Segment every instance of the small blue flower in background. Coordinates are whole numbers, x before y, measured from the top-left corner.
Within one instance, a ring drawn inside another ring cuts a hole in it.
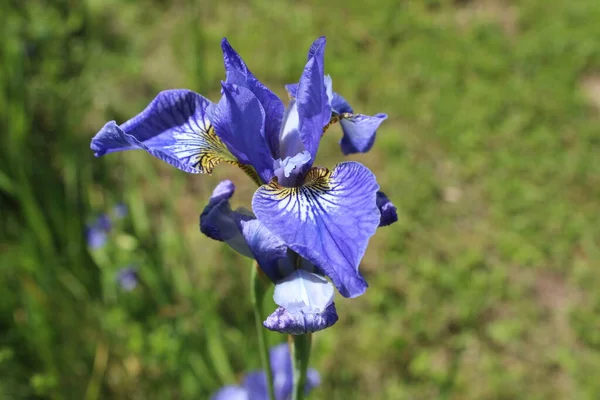
[[[106,214],[102,214],[92,223],[87,225],[86,230],[86,238],[88,245],[91,249],[98,249],[103,247],[107,243],[108,237],[108,233],[112,227],[112,223],[110,219]]]
[[[337,321],[332,283],[344,297],[355,297],[364,293],[368,285],[358,269],[370,238],[379,226],[388,225],[396,220],[395,208],[380,190],[373,173],[359,162],[342,162],[332,170],[313,166],[321,137],[332,124],[340,122],[343,134],[340,144],[344,154],[368,151],[372,147],[379,125],[388,117],[383,113],[371,117],[356,113],[339,94],[333,92],[331,78],[324,76],[325,37],[320,37],[311,45],[305,67],[298,83],[286,86],[292,99],[287,109],[275,94],[255,78],[242,59],[225,38],[222,43],[226,76],[220,101],[216,104],[190,90],[170,90],[162,92],[140,114],[120,125],[111,120],[92,139],[91,147],[97,156],[124,150],[142,149],[184,171],[192,173],[210,173],[217,164],[224,162],[237,165],[259,185],[252,202],[252,211],[241,209],[232,211],[229,202],[235,189],[229,180],[218,185],[200,219],[200,230],[213,239],[226,242],[239,252],[255,259],[268,277],[276,284],[274,299],[279,307],[265,322],[267,328],[281,332],[299,334],[324,329]]]
[[[122,269],[117,273],[116,280],[119,285],[123,290],[128,291],[132,291],[137,287],[139,280],[137,268],[131,266]]]
[[[113,213],[117,219],[122,219],[126,217],[128,213],[128,209],[126,205],[121,203],[119,203],[113,207]]]
[[[292,363],[288,345],[284,343],[276,346],[270,349],[270,358],[274,382],[275,400],[284,400],[289,399],[292,393],[293,385],[293,376]],[[211,400],[268,400],[268,396],[266,376],[265,371],[256,371],[247,375],[241,386],[231,385],[221,389],[211,397]],[[313,369],[309,369],[307,373],[307,379],[305,390],[307,394],[315,387],[320,384],[320,377],[317,371]]]

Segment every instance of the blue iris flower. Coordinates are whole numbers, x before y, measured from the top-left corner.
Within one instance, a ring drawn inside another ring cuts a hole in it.
[[[276,400],[285,400],[290,398],[293,388],[293,376],[292,363],[288,345],[284,343],[276,346],[270,349],[270,358],[272,371],[274,379],[274,392]],[[247,375],[241,386],[233,385],[225,386],[212,396],[210,400],[267,400],[268,398],[266,375],[264,371],[256,371]],[[320,384],[320,377],[317,371],[313,369],[309,369],[307,373],[307,379],[305,390],[307,394],[315,387]]]
[[[92,223],[88,224],[86,228],[86,238],[88,245],[91,249],[98,249],[103,247],[106,245],[108,238],[108,233],[112,227],[112,223],[108,215],[102,214]]]
[[[287,85],[292,99],[287,109],[276,95],[254,77],[242,59],[225,38],[221,41],[227,78],[222,84],[222,98],[214,104],[202,96],[187,90],[162,91],[140,114],[120,125],[109,121],[92,140],[91,147],[97,156],[123,150],[142,149],[184,171],[192,173],[210,173],[217,164],[224,162],[240,166],[259,186],[252,200],[252,211],[241,209],[232,211],[229,201],[235,189],[231,182],[225,181],[218,186],[201,216],[200,229],[211,238],[226,242],[239,252],[255,259],[276,285],[274,298],[279,307],[264,323],[269,329],[290,333],[312,332],[332,325],[338,319],[333,301],[334,291],[329,279],[344,297],[355,297],[363,294],[368,285],[358,269],[370,238],[379,226],[388,225],[397,219],[395,208],[380,190],[373,173],[359,162],[342,162],[332,170],[313,166],[321,137],[330,125],[339,121],[343,131],[341,146],[344,153],[362,152],[371,149],[378,127],[387,115],[379,114],[372,117],[354,113],[348,103],[332,90],[331,79],[324,75],[325,37],[320,37],[311,45],[306,66],[297,85]]]
[[[126,291],[130,291],[134,290],[137,286],[139,282],[139,278],[137,268],[130,266],[122,269],[117,272],[116,280],[120,287]]]

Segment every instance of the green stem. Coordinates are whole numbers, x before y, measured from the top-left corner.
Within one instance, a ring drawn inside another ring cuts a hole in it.
[[[293,385],[292,400],[303,400],[304,398],[306,382],[306,378],[311,349],[312,335],[310,334],[306,334],[302,335],[290,335],[289,339],[291,350],[293,366]]]
[[[267,387],[269,396],[269,400],[275,400],[274,394],[273,377],[266,337],[267,330],[262,325],[263,318],[262,317],[263,302],[269,287],[270,282],[261,270],[257,263],[254,262],[251,271],[251,301],[254,312],[256,331],[257,331],[260,357],[262,366],[267,378]]]

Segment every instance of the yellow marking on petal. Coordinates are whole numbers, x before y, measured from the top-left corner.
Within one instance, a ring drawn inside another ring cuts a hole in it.
[[[313,167],[307,173],[304,184],[299,187],[286,187],[279,185],[277,178],[275,176],[266,186],[266,190],[280,201],[289,197],[297,197],[302,192],[305,194],[313,194],[318,195],[331,189],[330,183],[331,173],[327,168],[317,167]]]
[[[350,113],[341,113],[343,114],[332,113],[331,119],[330,120],[324,127],[322,133],[323,134],[334,124],[338,122],[343,119],[352,117],[354,115]]]
[[[239,167],[258,185],[262,185],[262,181],[254,168],[250,165],[240,163],[231,153],[226,146],[217,135],[213,126],[211,125],[206,129],[200,129],[196,132],[200,137],[198,148],[198,153],[193,156],[193,167],[198,169],[200,173],[206,174],[210,175],[215,167],[222,162],[226,162]]]

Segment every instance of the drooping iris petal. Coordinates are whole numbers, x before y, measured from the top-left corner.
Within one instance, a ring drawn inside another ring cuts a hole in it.
[[[272,331],[288,334],[298,335],[310,333],[325,329],[333,325],[339,319],[335,307],[335,303],[331,303],[324,312],[318,313],[306,313],[301,311],[293,313],[289,312],[283,307],[279,307],[263,322],[263,326]]]
[[[273,175],[273,159],[265,140],[265,111],[256,96],[248,89],[242,86],[222,82],[223,95],[220,101],[215,107],[212,115],[215,128],[223,142],[230,148],[232,152],[241,163],[252,165],[264,183],[268,182]]]
[[[321,37],[314,42],[309,52],[309,58],[299,82],[296,95],[296,103],[299,119],[299,124],[298,128],[302,142],[305,148],[311,155],[311,160],[315,160],[318,147],[322,135],[323,127],[329,123],[331,116],[331,108],[328,101],[324,79],[324,60],[325,38]]]
[[[356,297],[366,290],[367,284],[358,270],[359,264],[365,252],[369,239],[375,232],[380,220],[380,213],[376,204],[376,194],[379,187],[373,174],[366,167],[356,162],[339,163],[332,173],[325,169],[312,168],[307,175],[305,184],[301,187],[285,188],[273,181],[259,188],[253,198],[252,207],[257,217],[267,229],[280,238],[293,250],[311,262],[330,278],[344,297]]]
[[[356,153],[363,153],[369,151],[372,147],[374,143],[377,129],[383,121],[388,118],[386,114],[379,113],[374,116],[368,116],[360,114],[343,114],[340,122],[343,132],[343,137],[340,142],[342,152],[346,155]]]
[[[381,227],[390,225],[398,220],[397,210],[393,203],[392,203],[384,193],[378,190],[377,195],[377,207],[379,208],[381,215],[380,222],[379,226]]]
[[[209,202],[200,216],[200,231],[212,239],[225,242],[242,255],[252,258],[254,258],[241,232],[239,225],[241,220],[248,220],[255,217],[239,212],[232,211],[229,201],[233,195],[235,190],[234,184],[231,181],[227,180],[219,183],[213,192]]]
[[[119,126],[113,121],[107,123],[92,139],[91,148],[97,156],[119,151],[135,149],[142,149],[162,160],[186,172],[193,173],[211,173],[214,167],[222,161],[237,164],[237,160],[216,134],[208,117],[208,109],[211,105],[210,101],[200,95],[188,90],[168,90],[159,93],[153,101],[138,115]]]
[[[244,239],[253,257],[257,262],[265,274],[274,282],[280,280],[285,272],[284,267],[288,249],[286,245],[278,238],[268,231],[260,221],[256,219],[245,220],[239,220],[239,225]]]
[[[284,113],[284,106],[281,100],[269,89],[254,76],[238,53],[232,48],[228,41],[224,38],[221,43],[223,53],[226,72],[226,82],[228,83],[246,87],[252,91],[262,105],[266,115],[265,128],[265,136],[274,157],[279,157],[279,133]]]
[[[222,388],[209,399],[214,400],[254,400],[249,395],[246,389],[239,386],[230,385]],[[265,397],[266,400],[269,397]]]

